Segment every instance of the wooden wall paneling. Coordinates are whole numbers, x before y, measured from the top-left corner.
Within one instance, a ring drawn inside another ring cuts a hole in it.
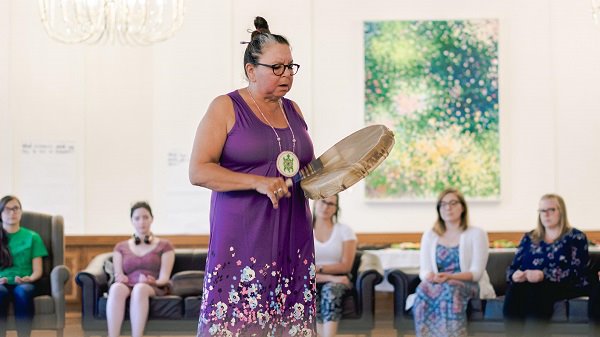
[[[65,261],[66,265],[70,268],[73,276],[69,282],[66,289],[66,299],[72,309],[80,302],[80,291],[75,282],[75,277],[78,272],[86,268],[92,258],[101,253],[112,251],[116,243],[128,239],[130,236],[120,235],[113,236],[66,236],[65,240],[66,244]],[[419,242],[423,233],[357,233],[360,248],[361,247],[384,246],[395,243],[408,242]],[[208,235],[170,235],[162,237],[170,240],[173,245],[177,248],[207,248],[209,241]],[[488,232],[490,241],[503,239],[512,241],[518,244],[524,232]],[[590,240],[600,243],[600,231],[586,231],[586,234]]]
[[[76,273],[82,269],[80,261],[80,257],[77,250],[71,250],[67,249],[65,252],[65,265],[68,267],[72,274],[72,276],[69,280],[65,286],[65,298],[67,302],[72,302],[78,300],[78,290],[74,280]]]

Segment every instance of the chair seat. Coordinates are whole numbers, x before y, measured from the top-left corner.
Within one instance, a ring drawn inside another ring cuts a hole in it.
[[[484,319],[487,321],[504,321],[503,310],[504,300],[504,296],[500,296],[493,299],[488,299],[485,304]]]
[[[589,321],[588,316],[588,297],[578,297],[568,301],[569,315],[569,322],[576,323],[586,323]]]
[[[34,304],[36,316],[38,314],[54,314],[55,312],[55,305],[54,300],[51,296],[47,295],[42,295],[44,296],[38,296],[34,298]]]
[[[34,307],[36,315],[46,315],[55,313],[55,305],[54,301],[51,296],[47,295],[41,295],[43,296],[38,296],[34,298]],[[14,309],[12,305],[11,305],[8,312],[10,316],[14,315]]]
[[[183,319],[183,299],[179,296],[169,295],[167,296],[159,296],[151,297],[149,309],[149,319]],[[99,299],[98,306],[98,317],[102,319],[106,319],[107,296]],[[128,300],[127,305],[125,318],[129,320],[129,302]]]
[[[503,310],[504,300],[504,296],[499,296],[498,298],[486,300],[484,314],[484,320],[489,321],[504,321]],[[554,308],[554,312],[551,321],[554,322],[564,322],[571,321],[570,317],[575,314],[569,306],[569,301],[560,301],[555,303]],[[587,318],[587,306],[584,313]],[[575,319],[582,319],[579,316]]]
[[[152,297],[150,301],[149,317],[156,319],[195,319],[199,318],[202,296],[190,296],[183,298],[171,295],[169,296],[160,296]],[[356,301],[354,294],[344,297],[342,318],[359,318],[360,316],[357,310]],[[106,319],[106,313],[107,297],[102,297],[99,302],[98,318]],[[129,317],[127,312],[126,318]],[[128,312],[128,304],[127,311]]]
[[[184,317],[187,319],[195,319],[197,320],[199,318],[202,298],[201,294],[200,296],[189,296],[184,299]]]

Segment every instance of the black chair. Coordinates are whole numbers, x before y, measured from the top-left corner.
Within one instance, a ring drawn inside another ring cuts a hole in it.
[[[340,333],[363,334],[370,336],[375,326],[375,286],[383,281],[382,268],[379,259],[375,256],[365,252],[357,251],[351,273],[352,275],[351,281],[354,286],[347,296],[344,300],[344,310],[338,329]]]
[[[198,288],[197,292],[177,295],[158,296],[150,298],[149,316],[143,335],[194,335],[197,329],[202,293],[202,280],[200,276],[197,281],[193,282]],[[107,336],[106,307],[110,276],[106,267],[110,263],[112,266],[112,252],[107,252],[93,258],[85,269],[77,274],[76,281],[81,290],[82,318],[82,326],[85,336]],[[204,271],[206,264],[207,251],[203,249],[175,249],[175,261],[172,274],[193,271]],[[123,335],[131,331],[128,309],[127,307],[122,329]]]
[[[357,333],[370,335],[375,326],[375,285],[383,280],[380,264],[378,258],[372,254],[357,252],[352,271],[352,280],[354,287],[344,300],[344,309],[339,328],[340,333]],[[82,313],[82,326],[86,336],[107,336],[106,307],[109,275],[105,269],[107,262],[112,260],[112,253],[104,253],[97,256],[88,264],[87,268],[76,275],[76,282],[81,287]],[[196,332],[201,301],[201,293],[185,296],[170,295],[151,298],[149,316],[144,335],[192,335]],[[177,249],[173,274],[194,270],[204,271],[205,267],[207,252],[202,249]],[[131,331],[127,313],[122,329],[123,333]],[[196,284],[202,285],[202,280]]]
[[[484,300],[478,299],[471,299],[467,310],[468,330],[470,334],[484,333],[503,333],[505,330],[503,313],[504,297],[507,289],[506,272],[514,257],[515,251],[496,251],[490,253],[486,269],[491,283],[498,298]],[[580,297],[568,300],[556,302],[554,306],[554,313],[549,326],[550,331],[555,334],[562,334],[572,335],[577,334],[588,335],[590,330],[588,322],[588,297]],[[394,326],[399,337],[408,334],[414,334],[414,323],[411,310],[404,310],[408,295],[414,293],[420,281],[418,275],[405,273],[398,269],[394,269],[388,275],[388,280],[394,287]],[[600,251],[590,251],[590,274],[592,278],[600,268]]]

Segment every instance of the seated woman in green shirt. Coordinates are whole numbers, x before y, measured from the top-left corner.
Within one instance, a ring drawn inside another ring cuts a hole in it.
[[[39,234],[20,225],[22,210],[21,202],[15,196],[5,196],[0,201],[0,222],[1,226],[0,231],[0,337],[6,336],[6,323],[9,304],[12,299],[14,310],[18,337],[30,337],[34,310],[34,302],[35,288],[34,284],[42,275],[42,257],[47,256],[48,252]]]

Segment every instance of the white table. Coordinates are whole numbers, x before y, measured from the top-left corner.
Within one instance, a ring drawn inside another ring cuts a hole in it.
[[[383,282],[379,284],[375,287],[376,291],[389,292],[393,292],[393,286],[387,281],[387,273],[392,269],[399,269],[406,273],[415,274],[419,274],[419,258],[420,250],[409,250],[394,248],[385,248],[387,249],[373,250],[364,250],[378,257],[385,272],[384,278]],[[515,252],[517,248],[490,248],[488,252]],[[600,251],[600,246],[590,246],[588,251]]]
[[[408,250],[393,248],[385,248],[387,249],[373,250],[365,250],[368,252],[378,257],[385,272],[384,281],[375,287],[376,291],[389,292],[393,292],[393,286],[387,281],[387,273],[392,269],[399,269],[406,273],[415,274],[419,274],[419,258],[420,250]],[[516,251],[516,248],[490,248],[489,252],[505,252],[507,251],[512,252]]]
[[[393,286],[387,281],[387,272],[392,269],[400,269],[407,273],[419,273],[419,250],[406,250],[394,248],[385,248],[387,249],[371,250],[365,250],[368,252],[378,257],[385,272],[384,279],[380,284],[376,285],[375,290],[385,292],[393,292]]]

